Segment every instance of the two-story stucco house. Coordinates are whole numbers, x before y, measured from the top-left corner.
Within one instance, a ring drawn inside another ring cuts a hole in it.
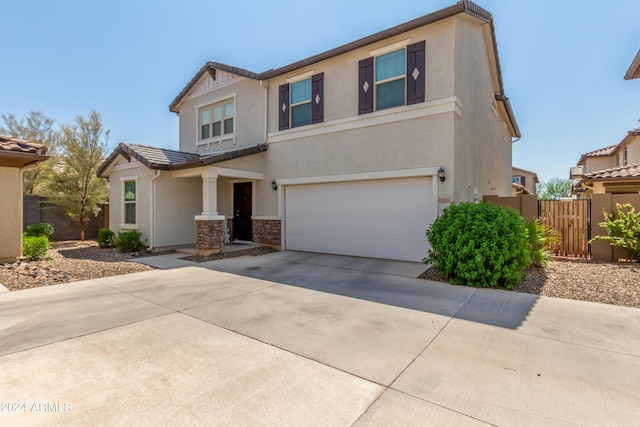
[[[418,261],[428,253],[424,232],[440,211],[453,202],[481,200],[484,195],[510,196],[512,175],[512,140],[521,135],[503,87],[492,14],[466,0],[444,9],[278,69],[257,73],[215,62],[205,64],[171,103],[170,110],[179,116],[179,151],[121,143],[100,168],[99,176],[110,178],[110,227],[115,231],[138,229],[153,249],[197,244],[202,254],[220,251],[226,228],[233,239],[254,241],[286,249]]]
[[[571,176],[573,180],[573,192],[582,198],[588,198],[593,194],[602,194],[606,193],[617,194],[636,194],[640,192],[640,128],[632,130],[617,144],[582,154],[578,162],[577,167],[571,168]]]

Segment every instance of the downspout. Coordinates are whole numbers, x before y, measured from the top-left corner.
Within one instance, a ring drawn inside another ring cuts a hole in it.
[[[155,173],[150,182],[150,234],[149,241],[150,247],[146,250],[149,252],[153,252],[155,245],[156,221],[155,211],[156,209],[155,202],[155,190],[156,188],[155,183],[156,179],[160,177],[161,170],[155,170]]]

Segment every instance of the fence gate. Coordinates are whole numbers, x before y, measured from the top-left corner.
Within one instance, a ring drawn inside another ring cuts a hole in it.
[[[590,235],[591,200],[587,199],[579,199],[575,200],[539,200],[539,218],[543,225],[552,227],[559,233],[561,238],[555,245],[553,250],[556,255],[588,258],[590,255],[590,249],[588,242]]]

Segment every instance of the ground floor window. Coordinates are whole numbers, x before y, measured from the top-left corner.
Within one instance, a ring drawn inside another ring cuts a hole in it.
[[[137,194],[136,181],[134,180],[128,180],[124,182],[124,223],[129,224],[136,225],[136,192]]]

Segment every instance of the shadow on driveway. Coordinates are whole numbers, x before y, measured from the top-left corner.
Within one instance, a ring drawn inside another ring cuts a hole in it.
[[[281,255],[272,254],[276,256],[244,257],[203,263],[199,265],[214,270],[333,294],[456,318],[509,329],[517,329],[526,318],[538,299],[537,295],[525,294],[508,291],[470,288],[391,274],[375,273],[350,268],[346,263],[340,267],[322,265],[310,259],[306,262],[294,262],[287,260]]]

